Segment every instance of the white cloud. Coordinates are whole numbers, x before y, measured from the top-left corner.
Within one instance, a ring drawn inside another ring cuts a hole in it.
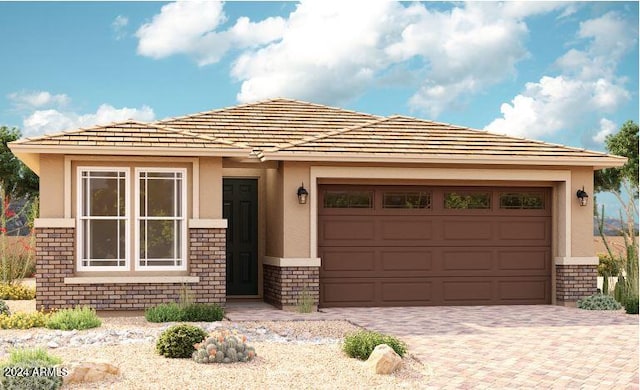
[[[70,100],[66,94],[53,94],[47,91],[23,91],[19,92],[14,92],[7,95],[9,99],[16,107],[21,109],[36,108],[56,106],[59,107],[67,105]]]
[[[544,76],[537,82],[527,83],[523,91],[508,103],[503,103],[500,109],[502,116],[492,121],[485,129],[497,132],[535,138],[548,136],[565,130],[587,125],[605,114],[614,112],[622,105],[630,101],[631,95],[625,86],[626,79],[615,75],[619,60],[637,43],[637,28],[629,21],[614,13],[608,13],[600,17],[582,22],[577,33],[578,38],[588,40],[585,50],[570,49],[555,62],[562,74],[555,76]],[[600,120],[601,130],[592,140],[603,138],[610,123]]]
[[[31,136],[54,132],[62,130],[68,130],[77,128],[122,121],[129,119],[134,119],[142,121],[150,121],[154,120],[155,116],[153,109],[145,105],[140,108],[116,108],[107,104],[103,104],[97,108],[96,113],[80,114],[73,112],[54,110],[56,109],[37,110],[24,119],[22,132],[24,136]]]
[[[123,39],[126,35],[126,33],[125,29],[128,25],[129,21],[127,17],[120,15],[118,15],[114,20],[111,25],[113,31],[117,40]]]
[[[598,132],[592,137],[593,141],[600,144],[604,143],[606,136],[610,135],[616,132],[618,127],[614,122],[603,117],[600,121],[600,128]]]

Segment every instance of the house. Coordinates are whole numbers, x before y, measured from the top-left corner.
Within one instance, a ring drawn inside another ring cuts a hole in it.
[[[230,298],[259,298],[278,307],[293,307],[306,292],[322,307],[353,306],[540,304],[569,304],[596,291],[597,263],[592,235],[593,207],[581,205],[576,191],[593,192],[593,170],[624,165],[622,157],[403,116],[384,117],[288,99],[274,99],[149,123],[130,121],[18,140],[9,145],[13,152],[40,176],[41,204],[37,230],[37,308],[62,308],[84,303],[102,310],[139,310],[161,302],[176,300],[182,289],[189,289],[197,301],[224,303]]]

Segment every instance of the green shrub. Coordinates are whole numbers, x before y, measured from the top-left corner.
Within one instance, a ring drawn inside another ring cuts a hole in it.
[[[176,303],[169,303],[165,304],[160,304],[156,306],[145,309],[145,317],[147,321],[152,322],[158,323],[163,322],[175,322],[182,321],[182,308]]]
[[[145,310],[145,317],[148,322],[177,322],[181,321],[190,322],[195,322],[204,321],[209,322],[222,320],[224,316],[224,309],[215,304],[192,303],[183,305],[172,303],[158,305]]]
[[[192,354],[192,358],[198,363],[225,363],[246,362],[252,360],[256,355],[255,349],[246,344],[246,337],[236,333],[232,333],[227,330],[221,330],[213,333],[200,343],[193,345],[197,349]]]
[[[40,311],[31,313],[19,312],[10,315],[0,314],[0,329],[27,329],[37,327],[44,327],[51,315],[52,314]]]
[[[182,321],[193,322],[200,322],[198,321],[206,322],[221,321],[224,316],[224,310],[219,306],[215,304],[193,303],[187,305],[182,308]]]
[[[8,306],[5,301],[0,300],[0,314],[7,315],[11,315],[10,310]]]
[[[63,383],[62,375],[65,375],[62,369],[53,367],[63,361],[58,357],[50,355],[43,349],[38,348],[36,349],[15,349],[10,351],[9,360],[0,365],[3,374],[12,374],[0,376],[0,388],[5,389],[25,390],[23,389],[43,390],[60,389]],[[18,376],[26,372],[30,373],[31,375]],[[35,369],[39,375],[33,375]]]
[[[620,267],[621,259],[612,259],[609,255],[599,254],[598,276],[617,276],[620,272]]]
[[[377,345],[386,344],[392,348],[399,356],[403,357],[406,352],[406,344],[394,337],[371,331],[363,330],[364,331],[359,331],[346,336],[343,346],[343,351],[350,357],[357,358],[363,360],[368,359],[370,355]]]
[[[623,305],[627,314],[639,314],[639,304],[640,304],[638,296],[627,296],[623,301],[622,305]]]
[[[191,358],[195,349],[194,345],[199,343],[207,337],[207,333],[202,328],[187,324],[179,324],[171,327],[162,332],[156,344],[156,350],[161,355],[170,358]]]
[[[52,329],[70,330],[75,329],[80,330],[98,327],[101,326],[101,321],[94,309],[84,306],[86,307],[78,307],[71,309],[63,309],[52,314],[46,323],[46,327]]]
[[[617,310],[622,308],[619,302],[612,296],[598,293],[587,297],[577,300],[576,306],[581,309],[590,310]]]
[[[35,299],[35,289],[27,286],[17,284],[13,285],[6,284],[2,284],[0,287],[0,299],[5,300],[30,300]]]

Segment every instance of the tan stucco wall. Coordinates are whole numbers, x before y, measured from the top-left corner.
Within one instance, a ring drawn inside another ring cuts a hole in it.
[[[65,186],[64,173],[64,156],[60,155],[40,155],[40,218],[64,218],[64,190]]]
[[[572,198],[571,221],[571,247],[572,257],[586,257],[595,256],[595,251],[593,241],[593,171],[587,168],[572,169],[572,182],[573,188],[570,189],[570,194]],[[589,201],[587,206],[580,206],[576,194],[577,190],[583,188],[589,195]]]
[[[310,244],[309,240],[310,228],[310,216],[311,208],[309,203],[305,204],[299,204],[296,193],[300,185],[304,182],[305,188],[309,189],[309,163],[284,162],[283,183],[282,189],[284,234],[283,257],[298,258],[310,257]],[[315,196],[315,194],[310,194],[310,196]]]
[[[278,169],[270,169],[266,170],[266,245],[266,256],[277,257],[283,257],[283,243],[284,239],[283,226],[283,173],[282,175],[283,167],[279,165]]]
[[[208,157],[200,157],[199,162],[200,177],[199,184],[199,211],[201,219],[222,219],[222,192],[221,188],[222,182],[222,159],[218,157],[214,158]]]

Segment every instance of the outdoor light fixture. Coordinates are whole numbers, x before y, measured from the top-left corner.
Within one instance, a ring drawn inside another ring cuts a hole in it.
[[[578,190],[576,194],[576,195],[579,200],[580,207],[581,206],[586,206],[588,202],[588,195],[584,190],[584,186],[583,188]]]
[[[306,204],[309,193],[308,192],[304,187],[304,183],[302,183],[302,184],[297,190],[297,195],[299,204]]]

